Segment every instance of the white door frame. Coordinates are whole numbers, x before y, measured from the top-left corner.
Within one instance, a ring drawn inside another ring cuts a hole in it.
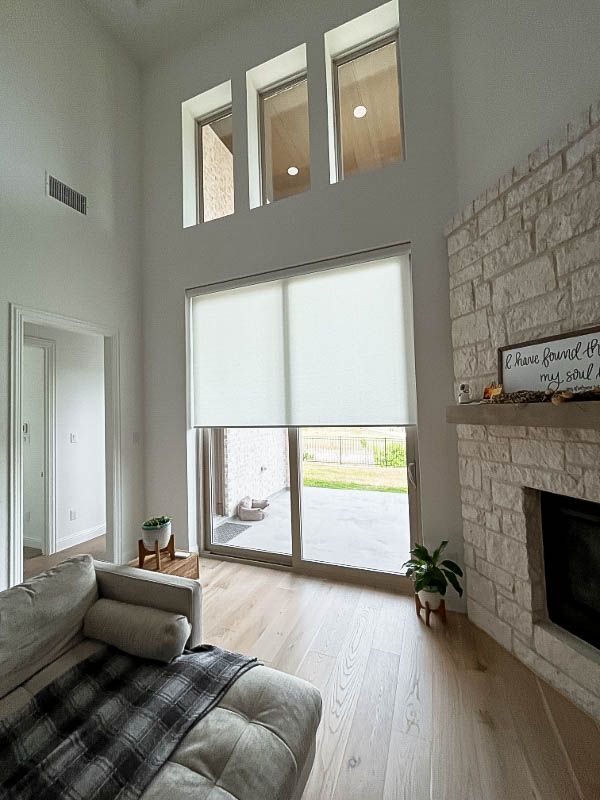
[[[56,486],[55,482],[56,466],[56,414],[55,401],[56,371],[56,344],[53,340],[30,336],[24,336],[24,345],[40,348],[44,353],[44,533],[42,547],[44,556],[56,553]]]
[[[106,515],[107,532],[112,532],[112,537],[107,535],[107,558],[120,564],[123,560],[122,514],[121,501],[121,438],[119,333],[103,326],[48,312],[10,304],[10,355],[11,387],[9,407],[10,413],[10,464],[9,561],[8,579],[10,586],[21,582],[23,578],[23,466],[22,439],[22,383],[25,324],[44,325],[72,332],[99,335],[104,338],[105,400]]]

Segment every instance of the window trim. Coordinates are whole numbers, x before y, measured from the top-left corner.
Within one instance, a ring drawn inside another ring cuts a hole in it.
[[[267,202],[266,180],[265,169],[266,164],[265,141],[265,129],[264,102],[274,96],[293,87],[306,80],[308,90],[308,72],[304,70],[289,77],[282,81],[278,81],[257,92],[258,133],[259,137],[259,154],[260,186],[260,206],[267,206],[276,200]]]
[[[213,112],[208,115],[200,117],[195,120],[195,142],[197,178],[196,183],[196,210],[197,224],[204,223],[204,205],[203,198],[204,180],[203,165],[202,142],[202,128],[207,125],[217,122],[231,115],[233,122],[233,111],[232,104],[228,104]],[[234,209],[235,207],[235,197],[234,199]]]
[[[350,49],[333,58],[331,62],[333,83],[333,99],[334,111],[333,118],[336,165],[336,182],[344,181],[341,133],[340,96],[338,71],[341,66],[395,42],[399,97],[399,119],[403,161],[406,156],[404,128],[403,98],[402,89],[400,32],[398,27]]]

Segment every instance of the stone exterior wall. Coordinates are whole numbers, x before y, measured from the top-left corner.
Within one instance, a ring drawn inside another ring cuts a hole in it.
[[[204,221],[208,221],[229,215],[234,213],[234,196],[233,155],[209,125],[203,125],[202,130],[203,214]]]
[[[224,513],[228,516],[234,515],[238,504],[243,497],[248,495],[253,499],[264,499],[290,486],[289,473],[288,442],[287,429],[231,429],[224,430]]]
[[[468,382],[479,397],[484,386],[497,379],[497,347],[600,324],[600,102],[588,108],[455,217],[447,228],[455,383]],[[538,491],[543,490],[600,502],[600,431],[458,425],[459,467],[463,509],[468,616],[529,666],[589,712],[600,718],[600,652],[550,623],[546,614]]]

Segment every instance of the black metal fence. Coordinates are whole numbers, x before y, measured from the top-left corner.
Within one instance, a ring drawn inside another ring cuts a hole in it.
[[[406,449],[405,442],[397,439],[383,438],[366,438],[331,436],[303,437],[303,461],[328,464],[372,466],[397,467],[406,467]]]

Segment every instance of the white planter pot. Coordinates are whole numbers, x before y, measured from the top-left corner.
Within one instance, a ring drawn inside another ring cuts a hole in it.
[[[428,602],[430,610],[435,610],[439,607],[442,597],[442,595],[438,592],[433,592],[426,590],[420,590],[418,593],[419,600],[424,608]]]
[[[164,549],[168,544],[171,534],[171,521],[161,527],[149,529],[142,527],[142,536],[146,549],[154,551],[156,545],[156,541],[158,541],[160,549]]]

